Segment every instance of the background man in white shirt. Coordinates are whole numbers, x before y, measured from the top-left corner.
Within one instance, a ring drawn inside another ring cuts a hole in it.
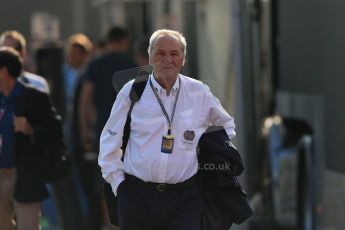
[[[186,41],[182,34],[176,31],[165,30],[158,30],[152,34],[148,50],[150,63],[154,70],[150,76],[140,100],[134,105],[131,115],[131,129],[123,164],[121,157],[123,153],[121,149],[123,131],[131,101],[129,95],[133,81],[126,84],[118,94],[110,115],[101,135],[100,144],[99,164],[102,169],[102,174],[106,181],[111,184],[114,194],[118,196],[119,219],[122,230],[150,229],[169,230],[201,230],[201,215],[203,204],[195,178],[198,168],[196,149],[199,139],[208,126],[213,125],[223,126],[230,138],[236,135],[234,121],[212,94],[208,87],[201,82],[179,74],[185,61],[186,49]]]
[[[20,55],[23,60],[24,64],[27,59],[28,54],[27,53],[27,43],[25,37],[19,32],[15,30],[7,30],[9,31],[4,31],[0,36],[0,46],[7,46],[12,47],[18,51]],[[24,71],[23,70],[23,74],[17,79],[21,82],[29,85],[32,87],[41,91],[49,94],[50,90],[47,82],[46,79],[38,75]]]

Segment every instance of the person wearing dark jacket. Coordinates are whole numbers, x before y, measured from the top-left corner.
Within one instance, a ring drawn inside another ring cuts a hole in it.
[[[0,47],[0,91],[4,96],[0,104],[0,135],[1,139],[0,150],[0,223],[1,229],[5,230],[14,229],[13,218],[13,214],[15,211],[16,219],[16,229],[21,230],[38,230],[41,210],[41,202],[49,195],[45,185],[45,175],[42,170],[44,166],[42,159],[45,150],[57,139],[62,137],[63,133],[60,119],[50,101],[48,94],[37,90],[22,83],[17,80],[22,72],[22,64],[18,52],[9,47]]]

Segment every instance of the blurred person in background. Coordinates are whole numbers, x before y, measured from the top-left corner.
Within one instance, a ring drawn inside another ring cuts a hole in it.
[[[79,79],[81,73],[86,66],[91,55],[93,46],[91,41],[86,35],[82,34],[74,34],[68,38],[65,51],[65,63],[63,67],[64,80],[65,104],[65,113],[64,122],[65,130],[66,138],[69,142],[71,138],[70,133],[73,110],[73,104],[76,86]]]
[[[42,202],[49,194],[44,182],[44,176],[41,170],[43,150],[52,142],[57,139],[62,138],[63,134],[60,116],[57,115],[55,109],[52,105],[48,94],[34,88],[29,84],[24,83],[18,79],[22,74],[22,64],[19,53],[13,48],[4,46],[0,48],[0,91],[3,96],[0,100],[0,228],[3,230],[11,230],[15,229],[15,218],[17,230],[36,230],[40,229],[39,222],[41,214],[41,208]]]
[[[24,63],[26,61],[28,56],[27,49],[27,43],[25,37],[19,32],[15,30],[10,30],[3,32],[0,36],[0,46],[8,46],[13,48],[17,50],[19,53]],[[26,83],[39,90],[46,93],[49,93],[49,87],[47,82],[46,79],[38,75],[24,71],[18,79],[20,81],[24,83]]]
[[[85,229],[87,225],[85,223],[88,219],[83,217],[83,192],[80,181],[77,164],[79,164],[79,160],[75,153],[74,140],[73,136],[71,135],[72,131],[72,122],[74,110],[74,98],[76,87],[80,77],[80,74],[86,66],[91,54],[93,46],[89,38],[83,34],[74,34],[69,37],[66,43],[65,50],[65,62],[62,68],[63,72],[63,79],[64,107],[63,111],[64,131],[69,151],[72,161],[72,173],[54,185],[54,196],[61,218],[61,224],[65,230],[72,230],[80,228]]]
[[[92,61],[88,66],[85,79],[82,86],[79,107],[79,116],[80,132],[82,147],[84,151],[84,159],[88,160],[89,164],[87,168],[84,172],[84,176],[87,196],[90,203],[90,207],[92,220],[92,229],[97,230],[101,228],[102,222],[109,222],[103,219],[107,217],[104,212],[102,181],[101,173],[97,163],[98,141],[101,131],[107,119],[116,95],[112,80],[113,75],[118,71],[132,68],[136,66],[134,61],[127,53],[130,46],[130,38],[129,33],[126,28],[115,26],[110,29],[106,36],[106,46],[104,54]],[[94,128],[93,122],[96,119]]]
[[[84,130],[87,128],[86,122],[88,121],[87,116],[90,112],[90,108],[95,108],[97,117],[96,126],[96,138],[97,140],[106,121],[116,95],[112,82],[113,75],[118,71],[136,67],[135,62],[127,53],[130,46],[130,41],[129,32],[124,28],[116,26],[110,29],[107,34],[106,41],[106,50],[104,54],[90,63],[87,70],[87,77],[82,88],[80,108],[80,115],[81,129]],[[83,136],[83,133],[89,133],[87,132],[82,132],[82,141],[86,150],[90,146],[90,142],[87,137]]]
[[[134,47],[134,57],[136,64],[140,67],[149,65],[149,56],[147,51],[149,44],[149,37],[145,36],[142,36],[135,42]]]
[[[0,46],[8,46],[16,49],[19,53],[24,64],[23,63],[24,70],[25,70],[25,62],[28,62],[28,53],[27,42],[24,36],[19,32],[15,30],[7,30],[0,35]],[[46,79],[41,76],[25,71],[22,71],[21,75],[19,76],[18,81],[28,85],[40,91],[44,92],[48,94],[50,93],[50,89]],[[53,199],[49,198],[43,202],[42,214],[44,219],[50,224],[48,226],[57,225],[57,217],[54,203]],[[48,190],[54,194],[54,191],[52,191],[52,187],[48,184]],[[0,101],[2,96],[0,91]]]

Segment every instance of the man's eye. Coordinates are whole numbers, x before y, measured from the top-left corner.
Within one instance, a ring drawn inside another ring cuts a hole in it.
[[[172,53],[172,56],[178,56],[178,55],[177,51],[176,53]]]

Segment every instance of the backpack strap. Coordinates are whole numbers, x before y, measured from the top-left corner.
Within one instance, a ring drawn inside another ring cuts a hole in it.
[[[125,148],[126,149],[130,134],[131,113],[134,105],[137,101],[139,101],[141,97],[146,86],[147,82],[149,78],[149,73],[145,71],[140,71],[135,79],[130,92],[130,97],[131,103],[129,111],[127,117],[124,129],[123,137],[123,141],[121,149],[123,150],[123,154],[122,159],[124,159]]]
[[[135,102],[139,101],[142,95],[146,85],[149,77],[149,73],[145,71],[140,71],[135,79],[130,92],[130,97],[131,101],[135,103]]]

